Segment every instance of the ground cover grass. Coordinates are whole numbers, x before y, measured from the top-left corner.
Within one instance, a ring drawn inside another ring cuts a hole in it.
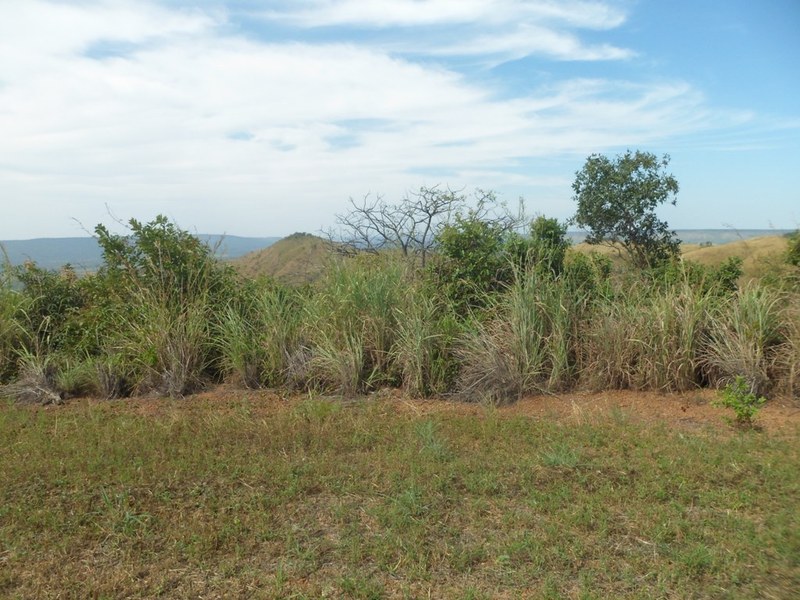
[[[738,432],[725,426],[689,428],[637,421],[621,409],[581,421],[536,418],[507,409],[461,405],[431,412],[397,399],[340,400],[309,396],[287,400],[234,392],[224,399],[95,402],[81,401],[47,409],[2,404],[0,417],[0,596],[11,598],[341,598],[630,598],[789,597],[800,585],[800,430]]]

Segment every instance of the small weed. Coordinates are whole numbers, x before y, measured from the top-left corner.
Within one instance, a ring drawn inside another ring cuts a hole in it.
[[[542,463],[546,466],[555,468],[560,467],[571,469],[575,468],[579,464],[580,456],[577,450],[564,443],[558,443],[542,454]]]
[[[735,414],[735,424],[741,427],[749,428],[753,427],[754,419],[760,408],[766,403],[766,398],[760,397],[753,393],[745,378],[741,375],[736,377],[734,381],[726,386],[720,393],[720,399],[716,402],[720,406],[731,408]]]
[[[415,433],[422,447],[422,452],[429,454],[432,457],[441,460],[447,460],[451,455],[446,443],[441,438],[437,431],[437,426],[432,420],[427,419],[418,423],[414,426]]]

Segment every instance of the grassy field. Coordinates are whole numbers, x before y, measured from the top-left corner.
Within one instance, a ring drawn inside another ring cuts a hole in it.
[[[396,398],[347,401],[310,396],[286,400],[270,394],[233,391],[185,400],[76,401],[48,409],[0,405],[0,597],[9,598],[677,598],[742,597],[787,598],[800,587],[800,435],[798,427],[737,432],[720,421],[687,425],[680,420],[640,420],[623,407],[600,411],[590,418],[543,417],[514,407],[492,408],[443,402],[414,403]]]

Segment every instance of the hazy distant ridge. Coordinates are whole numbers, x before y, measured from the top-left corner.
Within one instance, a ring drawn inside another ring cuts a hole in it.
[[[18,240],[0,241],[11,263],[16,266],[30,259],[42,267],[51,269],[58,268],[68,263],[80,270],[96,270],[102,263],[102,252],[94,237],[73,237],[71,238],[40,238],[28,240]],[[212,248],[218,245],[217,252],[218,257],[229,259],[237,258],[255,250],[267,247],[282,238],[276,237],[245,237],[214,234],[198,234],[197,237],[207,242]]]
[[[96,270],[102,263],[102,253],[95,239],[91,237],[74,237],[70,238],[40,238],[28,240],[0,241],[13,265],[18,265],[33,259],[40,267],[54,269],[68,263],[80,270]],[[228,259],[239,258],[251,252],[268,247],[281,239],[280,237],[247,237],[213,234],[198,234],[198,237],[214,247],[218,244],[217,256]],[[685,243],[697,244],[705,242],[710,242],[715,245],[762,236],[784,235],[792,230],[759,229],[735,230],[731,229],[698,229],[694,230],[678,230],[677,235]],[[567,234],[573,243],[580,243],[585,237],[586,233],[573,231]]]

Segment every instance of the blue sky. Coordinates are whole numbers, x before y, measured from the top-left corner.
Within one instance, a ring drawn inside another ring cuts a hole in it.
[[[284,235],[327,227],[352,197],[378,193],[391,201],[423,185],[492,189],[511,203],[524,196],[528,212],[566,219],[574,213],[571,184],[589,154],[640,149],[672,156],[670,169],[681,185],[677,206],[661,211],[673,228],[797,228],[800,224],[800,7],[798,0],[659,1],[611,0],[326,0],[206,2],[5,0],[0,7],[0,240],[82,235],[97,223],[133,217],[146,220],[162,212],[190,231],[256,236]]]

